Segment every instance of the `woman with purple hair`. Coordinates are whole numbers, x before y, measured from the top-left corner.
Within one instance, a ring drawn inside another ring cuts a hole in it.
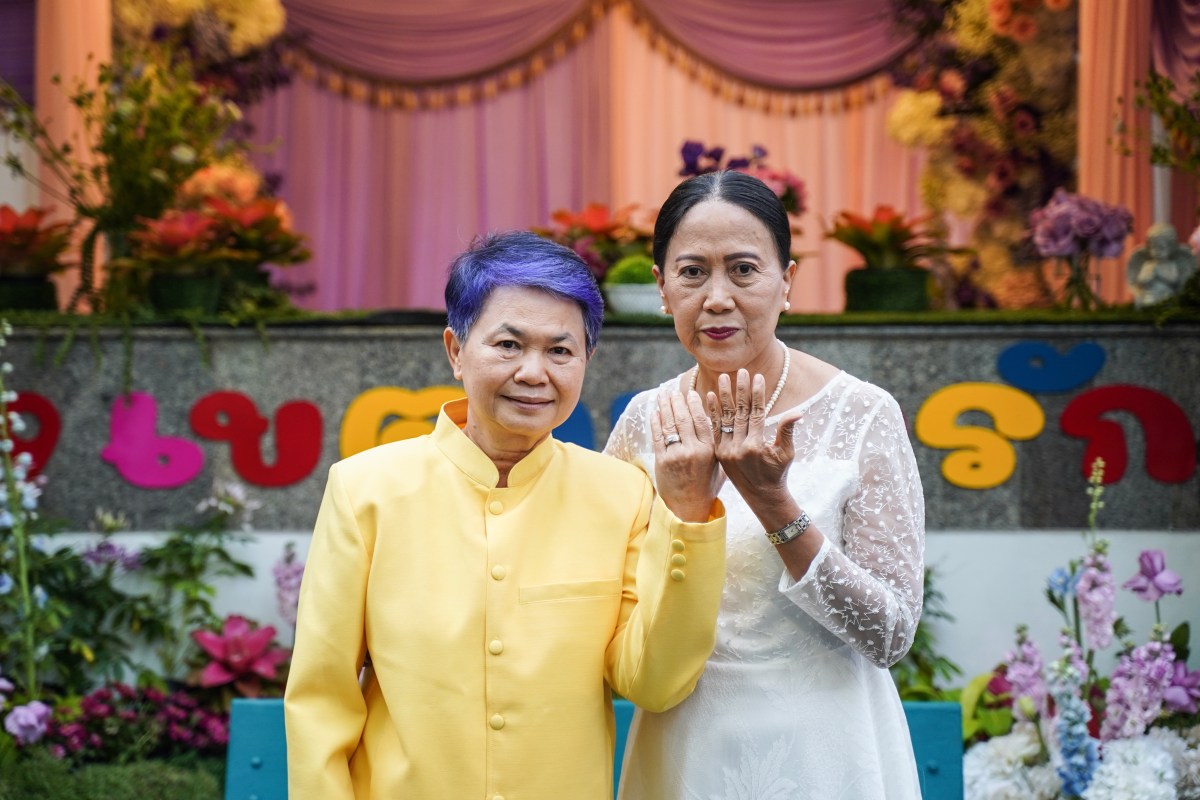
[[[698,393],[665,393],[652,414],[657,494],[648,475],[633,465],[556,440],[550,434],[575,408],[600,329],[602,300],[585,264],[574,252],[529,232],[488,236],[455,259],[446,290],[445,352],[467,398],[445,404],[431,434],[370,449],[331,466],[302,582],[294,654],[284,699],[291,798],[499,798],[611,800],[614,727],[609,688],[651,710],[668,709],[692,692],[711,649],[725,568],[724,518],[711,427]]]

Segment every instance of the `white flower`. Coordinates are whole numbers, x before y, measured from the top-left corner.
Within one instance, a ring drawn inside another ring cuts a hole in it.
[[[1200,800],[1200,751],[1197,747],[1200,742],[1200,725],[1180,733],[1164,728],[1151,728],[1146,735],[1160,744],[1170,756],[1177,775],[1177,782],[1176,786],[1180,800]]]
[[[1101,762],[1083,796],[1084,800],[1126,800],[1131,797],[1140,800],[1176,800],[1176,773],[1170,754],[1158,740],[1147,736],[1139,736],[1134,738],[1113,740],[1104,744]]]
[[[1062,786],[1053,768],[1047,764],[1029,766],[1040,754],[1040,745],[1034,723],[1018,722],[1010,733],[972,746],[965,755],[963,764],[965,797],[969,800],[1053,800]]]

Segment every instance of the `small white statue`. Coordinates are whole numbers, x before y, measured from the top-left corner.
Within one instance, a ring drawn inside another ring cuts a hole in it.
[[[1127,279],[1134,296],[1134,307],[1143,308],[1160,303],[1177,293],[1197,269],[1197,256],[1191,249],[1179,242],[1175,228],[1168,223],[1157,223],[1148,228],[1146,244],[1133,251],[1127,263]]]

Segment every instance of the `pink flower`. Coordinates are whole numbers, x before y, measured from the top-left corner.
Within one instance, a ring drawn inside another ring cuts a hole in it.
[[[1190,714],[1196,714],[1198,709],[1197,702],[1200,698],[1200,670],[1188,671],[1186,664],[1182,661],[1176,661],[1170,686],[1164,692],[1163,696],[1164,704],[1173,711],[1181,711]]]
[[[1182,594],[1181,577],[1165,566],[1165,554],[1160,550],[1144,550],[1139,557],[1139,573],[1124,583],[1123,588],[1129,589],[1147,602],[1156,602],[1165,594]]]
[[[247,619],[232,614],[225,621],[220,635],[208,630],[199,630],[192,633],[192,638],[213,659],[202,671],[199,678],[201,686],[208,688],[231,683],[246,697],[256,697],[260,693],[262,679],[274,680],[277,675],[277,667],[290,656],[287,650],[270,647],[276,633],[275,628],[270,626],[255,629]]]

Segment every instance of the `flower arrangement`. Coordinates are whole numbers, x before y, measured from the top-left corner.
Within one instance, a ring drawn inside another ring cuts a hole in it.
[[[1131,797],[1200,797],[1200,671],[1187,669],[1189,626],[1185,621],[1169,632],[1161,622],[1160,598],[1183,593],[1182,580],[1166,566],[1163,552],[1149,549],[1140,554],[1138,572],[1121,586],[1155,607],[1157,621],[1145,642],[1137,643],[1115,608],[1117,581],[1105,540],[1096,536],[1096,519],[1103,502],[1103,460],[1095,460],[1089,482],[1090,505],[1085,558],[1054,570],[1047,582],[1046,597],[1064,618],[1059,656],[1047,663],[1024,627],[1018,628],[1016,645],[993,674],[978,677],[963,693],[970,745],[964,760],[965,797],[973,799],[1018,797],[1041,799],[1081,797],[1091,800]],[[1094,657],[1116,642],[1121,644],[1111,677],[1098,674]]]
[[[614,212],[605,204],[589,203],[580,213],[562,209],[554,212],[550,228],[534,228],[538,234],[571,248],[586,262],[597,281],[603,281],[609,269],[624,257],[637,254],[651,255],[654,222],[657,216],[657,209],[651,209],[635,204],[624,207]]]
[[[32,206],[19,214],[11,205],[0,205],[0,276],[44,276],[64,268],[60,259],[69,242],[70,224],[65,222],[47,224],[45,220],[50,211]]]
[[[961,250],[949,247],[925,225],[933,215],[906,218],[891,206],[880,204],[875,209],[870,219],[843,209],[835,218],[834,225],[824,236],[840,242],[859,253],[868,269],[907,269],[920,268],[923,260],[933,256]]]
[[[27,145],[56,178],[55,184],[45,183],[12,152],[4,160],[13,172],[38,184],[44,192],[68,206],[89,228],[81,246],[82,286],[71,307],[85,294],[95,304],[92,270],[97,245],[103,237],[114,256],[128,255],[127,238],[141,219],[157,219],[171,206],[180,186],[199,169],[240,146],[228,136],[241,115],[235,105],[196,82],[190,63],[165,47],[119,50],[112,63],[100,66],[97,86],[79,82],[68,96],[85,121],[87,149],[53,139],[32,108],[7,84],[0,81],[0,129]]]
[[[1127,209],[1068,192],[1059,188],[1044,206],[1032,212],[1030,220],[1033,242],[1040,256],[1061,259],[1070,267],[1061,302],[1066,307],[1078,306],[1088,311],[1100,304],[1091,288],[1088,268],[1090,257],[1113,258],[1120,255],[1132,227],[1132,216]]]
[[[920,182],[924,204],[936,213],[948,213],[975,223],[971,244],[980,255],[978,282],[1006,307],[1049,303],[1049,289],[1039,269],[1014,269],[1039,263],[1025,227],[1029,212],[1047,201],[1056,188],[1070,185],[1074,176],[1075,138],[1075,64],[1077,17],[1073,0],[892,0],[896,22],[922,35],[922,43],[892,69],[893,81],[902,89],[887,119],[889,134],[901,143],[926,150],[929,156]]]
[[[725,148],[721,146],[707,147],[700,141],[688,140],[682,145],[681,154],[683,165],[679,171],[680,176],[687,177],[722,170],[733,170],[740,171],[760,179],[780,198],[792,221],[794,233],[800,234],[799,219],[807,209],[807,190],[803,181],[789,171],[768,167],[765,162],[768,152],[761,145],[753,145],[749,156],[727,156]]]

